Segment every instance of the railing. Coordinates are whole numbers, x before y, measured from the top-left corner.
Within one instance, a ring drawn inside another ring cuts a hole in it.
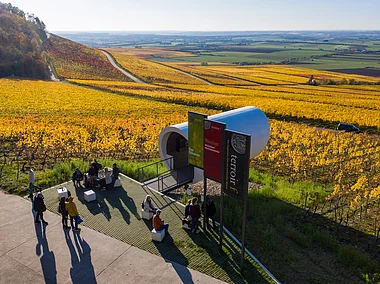
[[[138,178],[140,182],[144,182],[158,177],[173,171],[173,157],[169,157],[169,158],[150,164],[138,169]],[[167,170],[160,172],[159,170],[161,165],[162,166],[166,169],[169,165],[168,170]]]
[[[174,170],[167,174],[158,177],[157,182],[158,191],[164,193],[175,189],[192,181],[194,177],[194,167],[191,165],[189,165],[183,168]]]

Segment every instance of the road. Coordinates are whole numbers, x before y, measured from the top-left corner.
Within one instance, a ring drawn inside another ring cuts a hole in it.
[[[108,52],[101,50],[106,56],[110,63],[121,72],[133,81],[137,83],[145,84],[147,83],[139,79],[130,73],[123,69],[118,66],[111,55]]]

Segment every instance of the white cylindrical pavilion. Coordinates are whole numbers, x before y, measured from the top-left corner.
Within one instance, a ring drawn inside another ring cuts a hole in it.
[[[252,159],[259,154],[265,147],[269,139],[270,131],[269,121],[263,111],[258,108],[251,106],[245,107],[229,111],[207,117],[210,120],[220,122],[226,124],[226,129],[251,135],[250,156]],[[159,151],[160,155],[163,160],[168,158],[173,157],[174,161],[174,167],[179,168],[187,165],[187,157],[188,123],[183,123],[167,127],[162,130],[159,136]],[[203,179],[203,170],[196,168],[194,170],[194,183]]]

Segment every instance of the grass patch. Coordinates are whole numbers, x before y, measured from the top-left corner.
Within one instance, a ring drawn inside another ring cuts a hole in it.
[[[35,170],[36,184],[44,189],[70,180],[74,171],[78,167],[83,172],[87,172],[89,164],[87,161],[77,160],[71,160],[73,161],[56,163],[52,168],[41,171]],[[16,165],[13,166],[7,166],[3,167],[0,177],[0,189],[12,193],[22,196],[26,195],[28,192],[28,171],[18,171]],[[145,161],[138,162],[134,161],[114,160],[97,160],[104,167],[108,167],[112,168],[113,163],[116,163],[122,173],[134,179],[138,180],[138,169],[156,161],[154,160],[149,162]],[[150,175],[154,175],[155,168],[146,168],[146,174]],[[163,165],[159,165],[159,171],[164,171]]]

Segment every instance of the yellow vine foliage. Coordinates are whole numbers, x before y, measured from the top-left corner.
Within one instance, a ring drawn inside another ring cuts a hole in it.
[[[3,148],[10,147],[9,141],[14,140],[18,149],[25,149],[33,153],[36,157],[45,154],[54,159],[79,158],[92,156],[137,159],[152,157],[156,157],[158,152],[157,148],[158,136],[161,130],[168,125],[182,122],[187,120],[188,107],[111,94],[62,83],[41,81],[17,80],[0,79],[0,90],[2,97],[0,104],[0,139]],[[191,108],[200,112],[216,113],[202,108]]]
[[[135,57],[129,56],[122,54],[113,52],[112,55],[121,66],[144,81],[147,82],[159,84],[166,83],[189,84],[204,84],[201,80],[192,77],[179,71],[164,65]]]
[[[118,80],[125,81],[130,80],[110,64],[105,55],[100,51],[55,35],[51,34],[45,46],[49,56],[52,58],[53,65],[59,77],[67,79],[83,79],[106,80]]]
[[[244,88],[236,88],[223,86],[183,85],[173,84],[166,86],[170,88],[162,88],[158,89],[152,85],[148,86],[143,89],[131,87],[130,83],[125,84],[117,82],[105,82],[90,80],[75,80],[74,82],[86,85],[93,86],[106,90],[145,97],[149,97],[167,101],[180,103],[190,105],[201,105],[205,107],[220,109],[232,109],[250,105],[258,107],[269,115],[277,117],[299,117],[314,120],[321,120],[335,124],[338,120],[359,125],[380,128],[380,92],[368,91],[366,94],[364,91],[352,89],[339,89],[322,86],[312,87],[311,86],[287,87],[282,90],[279,86],[262,86],[252,87],[248,89]]]

